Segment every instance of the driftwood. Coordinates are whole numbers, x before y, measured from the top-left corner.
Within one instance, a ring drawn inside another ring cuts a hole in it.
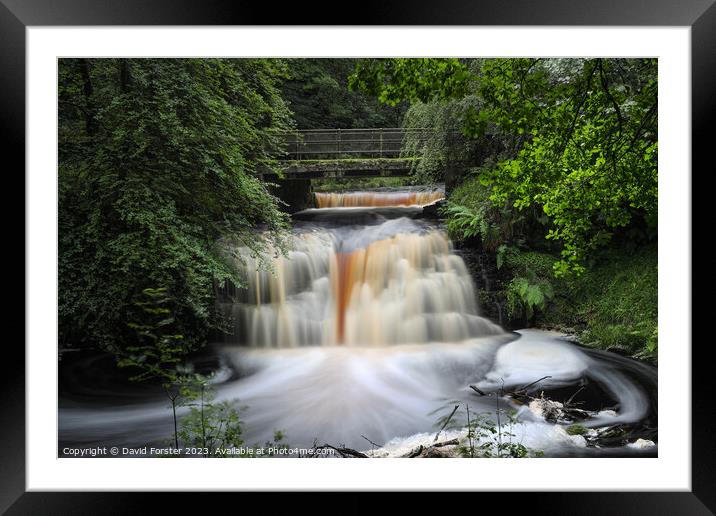
[[[433,444],[431,447],[435,448],[447,446],[458,445],[459,443],[458,437],[453,439]]]
[[[403,457],[410,458],[414,458],[420,455],[424,449],[423,445],[419,445],[419,446],[410,452],[406,455]]]
[[[453,446],[459,444],[459,440],[456,438],[450,440],[432,444],[432,445],[426,447],[422,445],[420,445],[402,457],[406,458],[415,458],[421,456],[430,456],[431,452],[443,447],[448,446]]]
[[[525,394],[528,388],[546,379],[552,378],[553,377],[548,375],[543,377],[528,384],[508,392],[504,392],[502,388],[499,391],[500,395],[502,396],[506,395],[517,396]],[[467,386],[481,396],[488,396],[489,394],[483,391],[474,385]]]
[[[324,449],[331,449],[339,453],[343,457],[365,458],[369,458],[366,454],[346,447],[338,447],[327,444],[321,445],[323,446],[314,447],[315,452],[316,451]]]

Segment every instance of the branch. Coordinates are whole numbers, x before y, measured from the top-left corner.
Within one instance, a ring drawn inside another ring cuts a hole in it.
[[[608,85],[606,77],[605,77],[602,63],[602,59],[599,59],[599,64],[601,83],[604,90],[607,96],[610,100],[615,109],[617,116],[618,120],[619,132],[619,136],[621,136],[623,132],[623,120],[622,116],[621,111],[618,104],[611,94]]]
[[[431,447],[432,448],[442,447],[447,446],[458,445],[459,443],[458,437],[450,440],[438,443],[434,443]]]
[[[596,65],[593,65],[588,77],[586,86],[585,90],[581,100],[577,106],[571,123],[567,133],[561,145],[559,154],[562,155],[565,151],[568,143],[571,138],[574,131],[575,126],[582,107],[587,98],[589,94],[589,89],[591,85],[592,78],[597,67]]]
[[[481,396],[485,396],[486,394],[486,393],[475,386],[473,385],[469,385],[469,389],[470,388],[475,391],[475,392]]]
[[[552,376],[548,375],[526,385],[521,388],[517,389],[512,392],[519,392],[524,391],[528,388],[546,379],[552,378]]]
[[[315,450],[328,449],[332,449],[337,452],[343,457],[348,456],[358,458],[369,458],[368,456],[362,453],[352,449],[343,447],[337,447],[327,444],[323,445],[315,448]]]
[[[440,434],[445,428],[452,418],[455,413],[459,407],[459,405],[455,405],[455,406],[452,412],[436,435],[435,434],[434,443],[438,438]]]
[[[361,433],[361,437],[367,441],[372,445],[378,448],[381,448],[382,446],[374,442],[363,435]]]

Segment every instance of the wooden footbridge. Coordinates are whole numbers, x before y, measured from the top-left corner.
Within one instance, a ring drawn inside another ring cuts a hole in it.
[[[370,129],[324,129],[300,130],[284,133],[287,153],[281,163],[284,173],[283,179],[291,180],[329,179],[347,177],[399,177],[409,175],[417,157],[407,157],[402,153],[404,139],[409,136],[413,139],[426,140],[431,130],[426,129],[372,128]]]

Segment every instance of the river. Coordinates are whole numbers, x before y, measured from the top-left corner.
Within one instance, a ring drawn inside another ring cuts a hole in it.
[[[423,216],[423,206],[441,198],[441,192],[406,190],[317,195],[318,208],[295,213],[291,249],[286,257],[265,256],[271,270],[258,268],[260,259],[238,249],[242,259],[235,264],[245,272],[249,286],[246,290],[224,289],[219,306],[234,321],[234,333],[212,343],[197,360],[198,365],[215,371],[216,401],[226,400],[240,406],[246,444],[269,442],[277,429],[283,431],[290,446],[311,446],[313,442],[338,444],[384,456],[400,456],[420,442],[432,441],[438,420],[460,405],[443,437],[460,436],[467,405],[472,413],[494,415],[497,406],[514,409],[516,420],[511,426],[512,439],[547,456],[656,456],[656,368],[612,353],[585,348],[561,336],[532,329],[510,333],[481,315],[475,280],[437,222]],[[114,380],[107,356],[80,353],[60,363],[59,449],[69,446],[164,444],[172,434],[171,412],[160,393]],[[570,434],[568,418],[545,417],[545,398],[581,410],[580,435]],[[508,394],[535,381],[521,396]]]

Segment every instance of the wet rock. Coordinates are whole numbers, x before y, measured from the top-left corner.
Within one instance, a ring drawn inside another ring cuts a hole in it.
[[[586,438],[582,435],[571,435],[565,428],[560,426],[555,426],[555,433],[559,436],[562,441],[568,442],[574,446],[581,448],[587,447],[588,443]]]
[[[528,407],[533,414],[544,419],[544,420],[554,422],[564,419],[564,404],[544,398],[543,392],[539,398],[535,398],[529,403]]]
[[[447,451],[439,448],[434,448],[432,447],[427,449],[424,453],[420,455],[420,457],[427,458],[443,458],[448,457]]]
[[[603,410],[597,413],[598,418],[599,417],[604,417],[602,416],[611,417],[617,417],[617,415],[616,411],[612,410]]]
[[[641,449],[645,449],[655,447],[656,445],[653,441],[644,439],[643,438],[639,438],[635,442],[627,444],[627,447]]]
[[[424,218],[433,219],[437,219],[441,218],[441,211],[446,205],[446,201],[443,199],[434,202],[423,207],[421,216]]]

